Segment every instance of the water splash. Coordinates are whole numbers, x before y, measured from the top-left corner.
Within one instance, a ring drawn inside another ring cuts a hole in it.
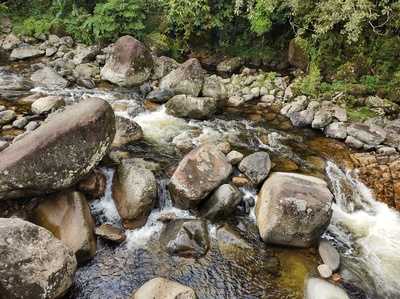
[[[110,168],[103,168],[102,171],[106,177],[106,188],[105,195],[101,198],[90,203],[90,207],[93,215],[102,223],[116,224],[120,223],[120,218],[112,196],[112,183],[115,170]]]
[[[400,214],[386,205],[376,201],[368,188],[356,179],[352,173],[343,171],[333,163],[328,162],[326,171],[331,183],[336,202],[333,206],[333,214],[331,224],[327,231],[343,246],[343,255],[346,265],[363,283],[363,288],[372,296],[382,298],[400,298],[400,285],[398,281],[400,274]]]

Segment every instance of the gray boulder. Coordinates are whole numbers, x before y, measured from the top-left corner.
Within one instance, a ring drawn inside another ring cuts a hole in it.
[[[115,122],[113,110],[108,103],[101,99],[93,98],[68,107],[61,112],[51,115],[39,128],[17,141],[0,153],[0,199],[39,196],[72,186],[91,171],[103,158],[109,149],[115,134]]]
[[[63,98],[64,97],[56,96],[47,96],[49,97],[44,97],[37,100],[31,105],[31,109],[34,114],[40,114],[49,113],[58,109],[65,106],[65,102]]]
[[[34,222],[38,225],[47,229],[51,232],[66,245],[73,250],[79,263],[85,262],[94,256],[96,252],[96,240],[94,234],[94,222],[88,204],[84,195],[78,192],[69,192],[67,191],[47,197],[37,207],[34,212]]]
[[[338,139],[345,139],[347,136],[347,128],[345,124],[341,122],[334,122],[330,124],[325,128],[324,132],[327,137]]]
[[[160,89],[168,89],[172,90],[176,94],[181,94],[190,95],[195,97],[199,96],[202,89],[206,72],[202,68],[200,63],[197,59],[193,58],[188,60],[177,68],[161,79],[160,84]]]
[[[1,256],[0,263],[1,298],[51,299],[62,297],[73,283],[73,279],[77,264],[73,251],[56,238],[48,231],[36,225],[17,218],[0,218],[0,252]]]
[[[332,112],[324,107],[323,107],[317,111],[314,116],[314,119],[312,123],[312,128],[318,129],[322,129],[324,128],[332,122]]]
[[[353,123],[348,126],[347,131],[348,135],[368,145],[372,145],[375,146],[381,144],[386,138],[387,132],[386,134],[385,130],[377,126],[373,125],[369,125],[361,123]]]
[[[200,214],[204,217],[211,220],[215,220],[219,218],[223,218],[229,216],[233,213],[237,206],[241,201],[242,197],[240,191],[235,187],[229,184],[224,184],[219,187],[212,195],[201,204],[200,210]]]
[[[167,112],[172,115],[183,118],[203,119],[207,119],[211,117],[216,113],[217,109],[218,103],[217,99],[213,98],[205,97],[195,97],[183,95],[177,95],[168,101],[166,105]]]
[[[15,111],[11,110],[0,111],[0,126],[2,125],[6,125],[12,122],[16,119],[17,115],[16,115]]]
[[[196,299],[197,297],[194,291],[190,288],[181,284],[164,278],[159,277],[151,280],[147,282],[134,292],[130,299],[164,299]]]
[[[112,54],[111,54],[101,72],[101,78],[117,85],[126,87],[139,86],[149,79],[153,68],[153,60],[149,51],[141,42],[130,36],[123,36],[115,43]]]
[[[44,51],[34,47],[28,46],[30,47],[26,47],[16,48],[11,52],[10,57],[11,60],[20,60],[24,59],[33,58],[41,56],[42,56],[46,53]]]
[[[309,176],[291,173],[273,173],[265,182],[258,196],[256,207],[256,219],[260,234],[264,242],[274,244],[299,247],[308,247],[315,244],[329,224],[332,212],[331,208],[333,196],[327,187],[326,182],[318,178]]]
[[[264,181],[267,177],[272,167],[271,162],[269,155],[265,152],[256,152],[244,158],[240,163],[238,169],[243,173],[254,183],[252,184],[258,185]]]
[[[156,103],[164,103],[171,99],[175,95],[173,91],[168,89],[157,89],[159,90],[154,90],[149,93],[146,97],[146,99]]]
[[[213,145],[209,144],[205,144],[193,150],[183,158],[171,178],[169,185],[169,190],[171,191],[173,199],[176,205],[183,208],[188,208],[197,206],[206,196],[225,181],[229,176],[231,174],[232,168],[231,164],[227,161],[225,155],[221,152]]]
[[[237,151],[230,151],[226,156],[228,161],[233,165],[235,165],[239,163],[243,159],[244,155],[241,153]]]
[[[118,116],[116,118],[116,132],[114,140],[112,146],[115,147],[120,147],[139,140],[143,138],[143,132],[140,126],[135,122],[134,121],[124,117]]]
[[[120,216],[122,218],[124,227],[130,229],[141,227],[145,224],[153,206],[157,195],[157,184],[154,174],[149,170],[135,163],[130,163],[130,161],[125,161],[119,165],[113,180],[112,192],[115,203]]]
[[[209,76],[205,77],[202,91],[202,95],[206,97],[211,97],[219,99],[223,99],[227,98],[228,94],[227,88],[226,88],[224,83],[222,82],[222,78],[219,77],[215,75],[211,75],[213,76]]]
[[[61,76],[52,69],[49,67],[45,67],[39,70],[38,70],[31,75],[31,81],[33,82],[34,86],[38,86],[43,87],[55,89],[62,89],[68,86],[68,81]]]
[[[17,47],[21,44],[21,40],[13,33],[11,33],[7,35],[3,41],[1,46],[2,46],[3,49],[7,51],[15,49]]]
[[[76,48],[74,57],[73,62],[77,65],[85,63],[87,63],[94,60],[96,56],[100,53],[100,47],[96,45],[89,46],[81,45],[83,44],[78,44],[77,48]]]
[[[154,65],[153,74],[151,78],[151,79],[156,80],[158,80],[162,78],[171,72],[179,67],[179,63],[177,62],[173,59],[165,56],[160,56],[162,57],[158,57],[154,58]]]
[[[191,258],[198,258],[205,255],[209,248],[210,244],[206,222],[202,220],[180,219],[167,223],[160,237],[160,241],[162,246],[169,254],[174,255]]]
[[[308,105],[308,101],[306,96],[299,96],[294,99],[294,101],[286,105],[281,109],[280,113],[285,116],[290,117],[293,113],[302,111],[306,109]]]

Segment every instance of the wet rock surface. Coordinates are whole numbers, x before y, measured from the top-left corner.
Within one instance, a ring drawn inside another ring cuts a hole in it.
[[[168,223],[166,226],[160,237],[160,241],[162,245],[169,254],[174,255],[191,258],[198,258],[205,255],[209,248],[209,237],[206,222],[202,220],[178,220]]]

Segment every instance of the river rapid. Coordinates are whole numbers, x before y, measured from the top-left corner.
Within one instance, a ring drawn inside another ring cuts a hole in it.
[[[157,163],[158,203],[143,228],[127,231],[127,239],[122,245],[115,245],[99,240],[97,254],[92,260],[78,269],[74,286],[66,298],[126,298],[146,281],[156,276],[162,276],[180,282],[193,288],[200,299],[227,298],[303,298],[305,282],[309,278],[318,276],[316,268],[321,262],[316,248],[306,249],[292,249],[266,245],[260,240],[255,223],[254,211],[236,215],[225,223],[209,223],[208,228],[211,244],[208,254],[204,258],[192,259],[170,256],[160,248],[159,239],[163,224],[159,219],[162,215],[174,213],[177,219],[197,218],[197,216],[174,207],[167,188],[169,169],[178,163],[183,155],[175,150],[174,138],[185,132],[193,133],[192,144],[197,145],[207,142],[229,141],[234,149],[246,153],[262,150],[269,152],[274,166],[273,171],[290,171],[317,176],[326,179],[335,198],[331,223],[323,237],[338,249],[341,255],[341,266],[342,286],[351,298],[400,298],[400,215],[385,205],[376,201],[371,192],[357,178],[357,174],[349,168],[349,150],[344,144],[324,137],[316,131],[292,128],[284,118],[279,116],[270,122],[259,115],[257,105],[251,102],[240,108],[228,108],[214,118],[206,121],[184,120],[168,115],[163,106],[146,106],[138,92],[105,87],[92,90],[77,88],[58,90],[37,89],[32,91],[52,95],[63,95],[70,103],[86,97],[100,97],[110,102],[118,115],[133,119],[143,128],[144,141],[124,149],[125,154]],[[111,187],[114,169],[105,165],[102,169],[107,178],[107,189],[104,197],[89,204],[97,224],[107,223],[122,225],[112,198]],[[221,240],[217,230],[222,226],[234,230],[246,244],[245,248]],[[257,191],[249,188],[240,188],[243,196],[257,199]]]

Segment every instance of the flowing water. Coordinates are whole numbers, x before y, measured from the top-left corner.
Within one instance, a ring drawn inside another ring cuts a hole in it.
[[[368,189],[358,181],[354,173],[346,170],[349,151],[339,142],[327,139],[310,130],[298,130],[285,126],[285,120],[277,116],[274,121],[265,121],[257,112],[256,106],[249,106],[241,110],[231,110],[211,120],[206,121],[184,120],[168,115],[162,106],[153,111],[146,111],[139,92],[106,88],[91,90],[73,88],[61,90],[36,89],[35,91],[53,95],[63,95],[70,102],[92,96],[103,98],[112,104],[118,115],[135,120],[144,130],[145,142],[124,149],[132,156],[144,158],[160,164],[161,168],[156,173],[158,180],[158,204],[151,214],[145,226],[139,229],[127,231],[127,241],[120,245],[115,245],[99,240],[97,254],[89,263],[79,268],[73,288],[66,298],[126,298],[146,281],[156,276],[163,276],[193,287],[200,299],[217,298],[303,298],[304,283],[307,278],[316,276],[316,266],[321,262],[315,249],[292,249],[269,246],[260,241],[255,223],[254,209],[247,215],[237,214],[228,223],[247,244],[245,249],[221,241],[217,234],[223,223],[208,224],[211,241],[210,250],[204,258],[190,259],[170,256],[159,247],[159,237],[163,227],[160,216],[173,213],[177,219],[191,219],[197,216],[174,207],[166,187],[169,167],[177,164],[184,154],[175,151],[175,143],[181,134],[190,134],[190,142],[194,145],[210,142],[230,141],[234,148],[245,153],[260,150],[268,151],[271,155],[275,170],[299,172],[326,178],[336,199],[331,223],[324,237],[340,250],[342,261],[341,274],[344,279],[343,286],[351,298],[400,298],[400,218],[398,213],[381,203],[376,202]],[[91,202],[90,206],[97,224],[107,223],[122,225],[112,198],[112,180],[114,173],[113,168],[103,168],[107,178],[107,189],[104,198]],[[256,189],[240,188],[244,197],[256,199]]]

